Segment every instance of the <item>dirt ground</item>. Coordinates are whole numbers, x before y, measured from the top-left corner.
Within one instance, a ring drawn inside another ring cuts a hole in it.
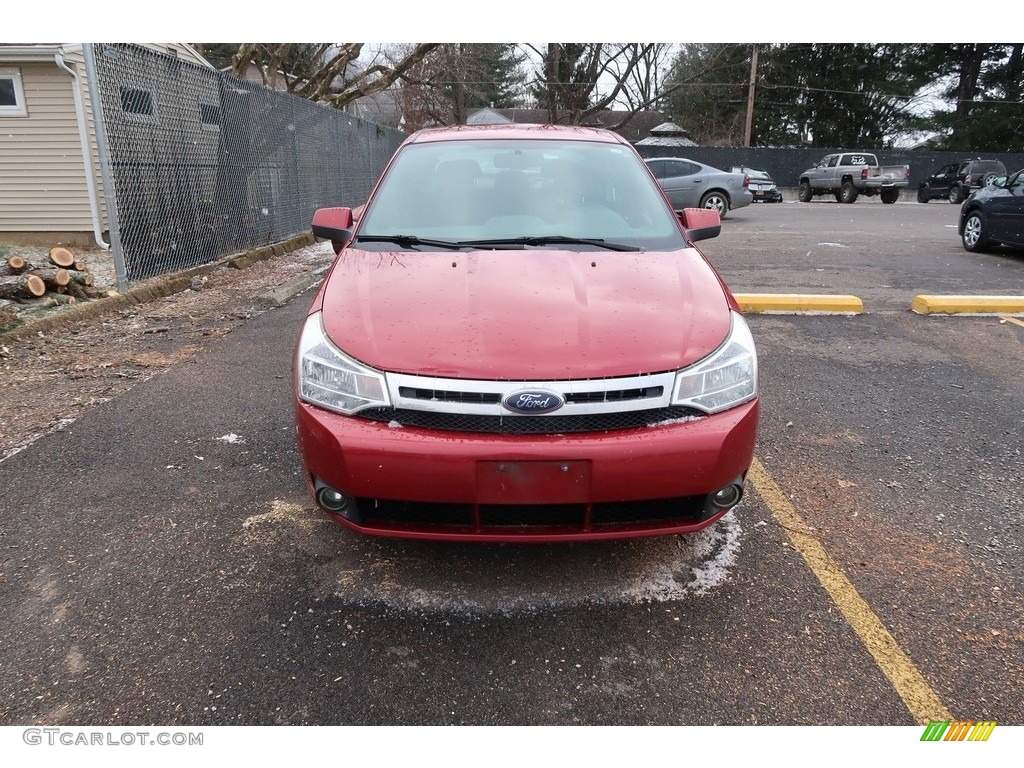
[[[306,274],[323,272],[334,257],[328,243],[319,243],[238,270],[227,266],[215,270],[191,289],[148,303],[65,324],[55,329],[13,339],[0,339],[0,463],[43,436],[71,424],[92,407],[109,400],[172,365],[200,352],[206,343],[225,334],[270,307],[258,294]],[[97,284],[113,284],[113,272],[98,254],[84,255],[97,275]]]

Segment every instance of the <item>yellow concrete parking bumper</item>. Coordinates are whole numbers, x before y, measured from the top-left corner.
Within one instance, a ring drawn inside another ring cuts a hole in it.
[[[861,314],[863,310],[863,302],[859,297],[847,295],[783,294],[735,294],[735,298],[745,313],[816,313],[839,314]]]
[[[964,295],[918,295],[913,300],[911,309],[917,314],[1024,314],[1024,296]]]

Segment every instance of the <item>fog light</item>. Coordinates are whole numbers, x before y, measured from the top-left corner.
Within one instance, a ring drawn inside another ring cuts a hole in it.
[[[327,486],[321,486],[316,494],[316,499],[319,505],[327,511],[332,513],[343,514],[347,511],[350,501],[349,497]]]
[[[716,492],[711,497],[711,504],[720,509],[730,508],[738,504],[742,497],[743,493],[743,488],[741,484],[737,483],[732,483]]]

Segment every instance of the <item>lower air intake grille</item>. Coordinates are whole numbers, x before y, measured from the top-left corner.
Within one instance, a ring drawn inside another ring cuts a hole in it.
[[[577,415],[507,416],[443,413],[408,409],[378,408],[360,411],[356,416],[380,422],[440,431],[506,434],[559,434],[608,431],[640,428],[668,421],[699,418],[706,415],[699,411],[684,407],[667,407],[647,410]]]
[[[706,496],[683,497],[648,500],[598,503],[593,505],[591,513],[591,529],[597,529],[651,523],[694,523],[706,518],[705,508]],[[473,528],[473,505],[410,502],[360,498],[357,502],[363,524],[398,524],[414,526]],[[586,504],[559,504],[555,505],[480,505],[480,525],[483,530],[503,528],[540,528],[551,527],[583,529],[586,515]]]

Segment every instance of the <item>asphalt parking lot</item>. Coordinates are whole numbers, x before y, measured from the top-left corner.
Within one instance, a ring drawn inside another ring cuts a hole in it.
[[[1024,725],[1024,576],[1020,567],[1024,530],[1024,325],[995,316],[939,317],[913,314],[910,303],[917,293],[1024,294],[1024,255],[968,254],[956,238],[956,205],[863,201],[846,205],[824,201],[759,205],[733,212],[703,250],[736,292],[847,293],[863,297],[866,312],[857,316],[751,315],[761,365],[763,413],[756,467],[741,507],[701,535],[599,545],[459,546],[359,538],[326,520],[305,495],[292,429],[288,375],[291,347],[311,294],[254,318],[196,355],[137,386],[0,464],[4,511],[0,523],[0,725],[225,725],[321,724],[914,725],[947,718]]]

